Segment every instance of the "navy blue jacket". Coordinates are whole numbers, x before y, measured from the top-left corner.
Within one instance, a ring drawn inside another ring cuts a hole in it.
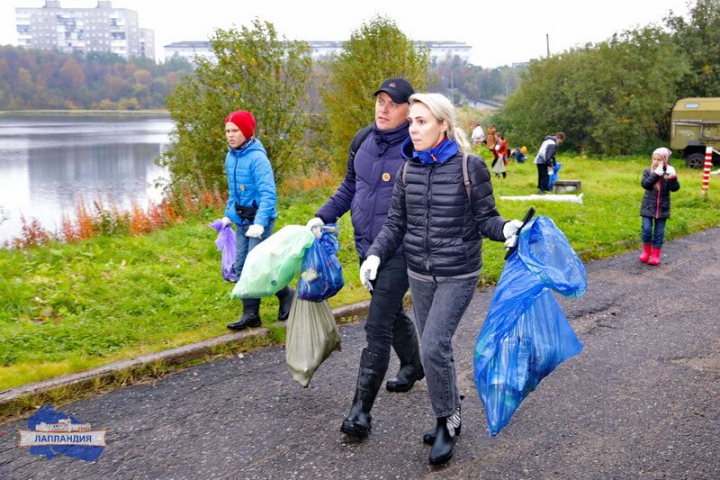
[[[384,131],[373,126],[370,132],[358,149],[354,157],[349,153],[346,175],[338,189],[315,214],[326,223],[336,223],[339,218],[349,210],[351,214],[354,231],[356,249],[362,260],[366,257],[368,249],[380,231],[386,219],[396,177],[404,160],[401,154],[401,147],[408,135],[408,125],[404,124],[396,129]]]

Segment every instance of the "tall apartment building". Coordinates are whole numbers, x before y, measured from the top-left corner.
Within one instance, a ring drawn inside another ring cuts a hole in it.
[[[139,28],[138,12],[122,8],[113,8],[110,0],[99,0],[95,8],[62,8],[59,0],[45,0],[45,6],[38,8],[16,7],[16,24],[18,45],[29,48],[55,50],[65,53],[81,52],[85,53],[98,52],[110,52],[126,58],[135,57],[143,57],[154,60],[155,56],[154,34],[153,30]]]

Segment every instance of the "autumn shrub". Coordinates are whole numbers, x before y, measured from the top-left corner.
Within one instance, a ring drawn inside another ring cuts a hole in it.
[[[99,236],[141,235],[176,224],[189,217],[197,218],[206,210],[223,211],[225,206],[225,200],[218,189],[195,189],[185,185],[177,196],[170,193],[158,203],[149,200],[147,207],[143,208],[133,199],[129,210],[122,210],[111,201],[107,204],[100,198],[93,201],[90,208],[82,196],[76,201],[73,216],[63,214],[59,230],[55,232],[50,231],[41,225],[38,219],[21,217],[21,235],[9,242],[8,246],[24,249],[34,246],[47,244],[53,241],[64,243],[74,243]]]

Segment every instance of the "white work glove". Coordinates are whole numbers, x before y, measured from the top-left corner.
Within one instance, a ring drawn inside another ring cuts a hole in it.
[[[673,179],[677,177],[674,167],[673,167],[669,165],[667,167],[666,173],[669,179]]]
[[[223,228],[233,223],[231,219],[228,217],[224,216],[221,220]]]
[[[372,291],[373,289],[371,281],[376,279],[377,275],[378,268],[380,264],[380,258],[374,255],[369,255],[361,265],[360,270],[360,279],[362,284],[368,291]]]
[[[324,226],[324,223],[322,219],[318,217],[314,217],[307,222],[306,227],[313,233],[316,238],[321,238],[322,234],[320,227]]]
[[[506,222],[503,228],[503,234],[505,237],[505,244],[504,242],[505,249],[510,249],[515,247],[517,243],[518,238],[517,233],[523,224],[520,220],[515,219],[510,221]]]
[[[548,165],[547,170],[548,175],[552,175],[554,172],[554,168],[553,166],[549,166]]]
[[[663,169],[663,165],[659,165],[654,171],[655,174],[662,177],[663,175],[664,177],[665,172]]]
[[[246,237],[253,238],[260,238],[264,232],[264,228],[262,225],[256,224],[252,224],[248,229],[245,235]]]

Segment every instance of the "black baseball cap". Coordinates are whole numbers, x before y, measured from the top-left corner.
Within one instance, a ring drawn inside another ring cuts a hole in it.
[[[376,96],[383,92],[387,93],[395,103],[401,104],[409,102],[409,97],[415,93],[414,89],[409,82],[401,78],[392,78],[385,81],[377,91],[372,95]]]

